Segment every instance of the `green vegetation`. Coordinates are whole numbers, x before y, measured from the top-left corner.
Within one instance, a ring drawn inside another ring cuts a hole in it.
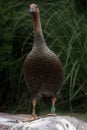
[[[71,0],[56,0],[52,1],[52,0],[41,2],[43,1],[39,1],[35,0],[32,2],[38,3],[39,6],[41,11],[41,21],[43,29],[45,39],[50,49],[54,51],[60,58],[64,66],[65,72],[65,77],[64,86],[59,96],[57,97],[58,99],[56,106],[58,109],[58,111],[63,110],[61,111],[80,112],[87,112],[87,19],[85,15],[80,13],[77,13],[75,3]],[[0,15],[1,15],[0,24],[0,82],[0,111],[10,112],[13,113],[22,112],[29,113],[31,110],[31,99],[30,101],[31,96],[26,86],[24,81],[23,70],[23,63],[26,56],[32,48],[33,40],[32,20],[31,15],[30,16],[28,9],[28,5],[33,1],[9,0],[1,0]],[[38,105],[37,111],[41,110],[42,107],[45,108],[45,107],[42,101],[42,106]]]

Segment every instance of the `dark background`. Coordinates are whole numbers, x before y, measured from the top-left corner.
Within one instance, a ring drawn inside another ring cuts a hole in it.
[[[41,13],[41,21],[43,29],[44,36],[47,43],[50,49],[56,53],[61,60],[63,64],[65,72],[65,77],[64,86],[60,94],[57,98],[58,99],[56,105],[58,111],[62,111],[77,112],[83,113],[87,112],[87,8],[87,4],[86,0],[52,0],[47,0],[42,1],[34,0],[33,3],[38,3]],[[31,95],[25,84],[23,72],[23,63],[26,56],[30,51],[32,47],[33,43],[33,36],[32,19],[29,13],[29,4],[32,3],[32,0],[22,0],[24,1],[18,0],[0,0],[0,112],[21,113],[31,113]],[[42,101],[39,101],[37,109],[38,113],[40,111],[44,112],[49,110],[49,105],[45,106]]]

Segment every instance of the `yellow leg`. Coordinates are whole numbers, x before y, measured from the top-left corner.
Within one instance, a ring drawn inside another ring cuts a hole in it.
[[[33,106],[33,110],[32,115],[36,115],[35,114],[36,105],[37,101],[35,97],[32,101]]]
[[[37,101],[36,97],[35,99],[34,97],[32,101],[33,107],[32,116],[28,118],[30,119],[25,119],[24,122],[32,121],[36,119],[38,119],[35,113],[35,112]]]
[[[37,119],[37,117],[35,113],[35,112],[37,101],[36,97],[35,99],[34,97],[32,101],[33,107],[33,108],[31,120]]]
[[[51,101],[52,101],[51,114],[48,114],[48,116],[56,116],[55,111],[56,108],[55,107],[56,97],[54,97],[56,96],[52,97]]]
[[[52,107],[55,107],[56,97],[52,97]]]

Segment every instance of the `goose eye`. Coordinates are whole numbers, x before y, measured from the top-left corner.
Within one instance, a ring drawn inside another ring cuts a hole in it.
[[[38,8],[38,6],[35,7]]]

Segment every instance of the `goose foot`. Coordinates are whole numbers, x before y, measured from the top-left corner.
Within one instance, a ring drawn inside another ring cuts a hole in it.
[[[32,115],[30,119],[30,121],[36,120],[40,118],[35,115]]]
[[[57,116],[57,114],[55,113],[49,113],[48,116]]]

